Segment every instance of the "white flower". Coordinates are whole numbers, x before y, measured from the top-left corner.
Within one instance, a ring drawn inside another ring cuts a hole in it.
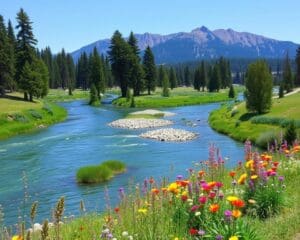
[[[111,231],[107,228],[103,230],[102,232],[103,234],[107,234]]]
[[[195,211],[195,216],[200,216],[201,214],[201,212],[197,211],[196,213]]]
[[[133,236],[129,235],[131,236],[128,236],[128,238],[129,240],[133,240]]]
[[[123,237],[127,237],[129,235],[127,231],[123,231],[122,234]]]

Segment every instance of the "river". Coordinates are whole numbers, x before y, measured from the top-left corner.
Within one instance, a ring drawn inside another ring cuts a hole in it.
[[[119,109],[109,105],[104,105],[99,108],[90,107],[82,100],[60,104],[68,110],[68,119],[63,122],[30,134],[21,135],[0,142],[0,203],[5,212],[4,220],[6,225],[12,225],[18,221],[18,216],[22,215],[24,210],[29,215],[31,202],[38,201],[37,221],[47,218],[51,220],[51,210],[61,195],[66,197],[66,208],[65,215],[78,215],[80,200],[84,200],[87,211],[102,211],[106,203],[105,199],[109,196],[112,206],[118,203],[118,188],[127,187],[129,182],[142,183],[144,179],[152,176],[156,178],[166,176],[172,179],[178,174],[187,175],[187,170],[195,162],[208,159],[209,144],[213,143],[219,147],[228,167],[243,159],[243,145],[223,135],[217,133],[210,128],[207,121],[209,113],[218,107],[220,103],[164,109],[176,113],[176,115],[168,118],[175,122],[174,127],[181,128],[195,132],[199,135],[195,140],[183,143],[157,142],[153,140],[139,138],[138,135],[145,130],[114,129],[106,125],[110,122],[123,117],[133,109]],[[127,166],[127,172],[117,176],[107,183],[93,186],[80,185],[76,184],[76,171],[79,167],[92,164],[97,164],[109,159],[123,160]],[[24,208],[24,194],[26,194],[27,203]],[[24,184],[23,176],[27,179]]]

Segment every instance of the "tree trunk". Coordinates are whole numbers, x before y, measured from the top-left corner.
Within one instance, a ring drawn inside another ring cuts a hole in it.
[[[32,94],[28,95],[30,96],[30,100],[32,103],[33,99],[33,95]]]
[[[24,92],[24,100],[27,101],[28,101],[28,96],[27,92]]]

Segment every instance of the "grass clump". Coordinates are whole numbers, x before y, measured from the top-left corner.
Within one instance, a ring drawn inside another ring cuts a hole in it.
[[[164,113],[157,113],[155,114],[129,114],[124,118],[131,119],[141,118],[146,119],[156,119],[164,117]]]
[[[118,174],[123,172],[127,169],[126,168],[124,163],[116,160],[108,160],[99,165],[90,166],[86,166],[79,169],[76,174],[77,182],[80,183],[88,184],[99,183],[107,181],[112,178],[115,174]]]

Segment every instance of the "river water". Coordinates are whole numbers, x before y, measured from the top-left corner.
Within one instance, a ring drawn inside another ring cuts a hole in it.
[[[172,179],[178,174],[187,175],[187,170],[195,162],[208,159],[209,144],[213,143],[218,147],[228,166],[234,165],[238,161],[243,159],[243,145],[223,135],[217,133],[210,128],[207,121],[209,112],[219,107],[219,103],[164,109],[176,113],[176,115],[168,118],[175,122],[174,127],[189,130],[198,133],[197,139],[183,143],[157,142],[153,140],[139,138],[138,135],[145,130],[114,129],[106,125],[110,122],[123,117],[131,110],[118,109],[110,105],[104,105],[99,108],[90,107],[83,100],[60,104],[68,110],[68,119],[63,122],[31,134],[27,134],[0,141],[0,203],[3,207],[5,224],[10,225],[18,222],[18,217],[26,212],[28,216],[31,203],[35,201],[39,202],[37,221],[47,218],[51,219],[51,210],[61,195],[66,197],[66,215],[78,215],[80,200],[84,200],[87,211],[103,211],[108,195],[113,206],[118,203],[118,188],[127,187],[129,182],[142,183],[144,179],[151,176],[158,178],[166,176]],[[127,166],[127,172],[117,176],[107,183],[93,186],[80,185],[76,184],[76,171],[79,167],[92,164],[97,164],[109,159],[117,159],[125,162]],[[28,204],[22,204],[25,198]]]

